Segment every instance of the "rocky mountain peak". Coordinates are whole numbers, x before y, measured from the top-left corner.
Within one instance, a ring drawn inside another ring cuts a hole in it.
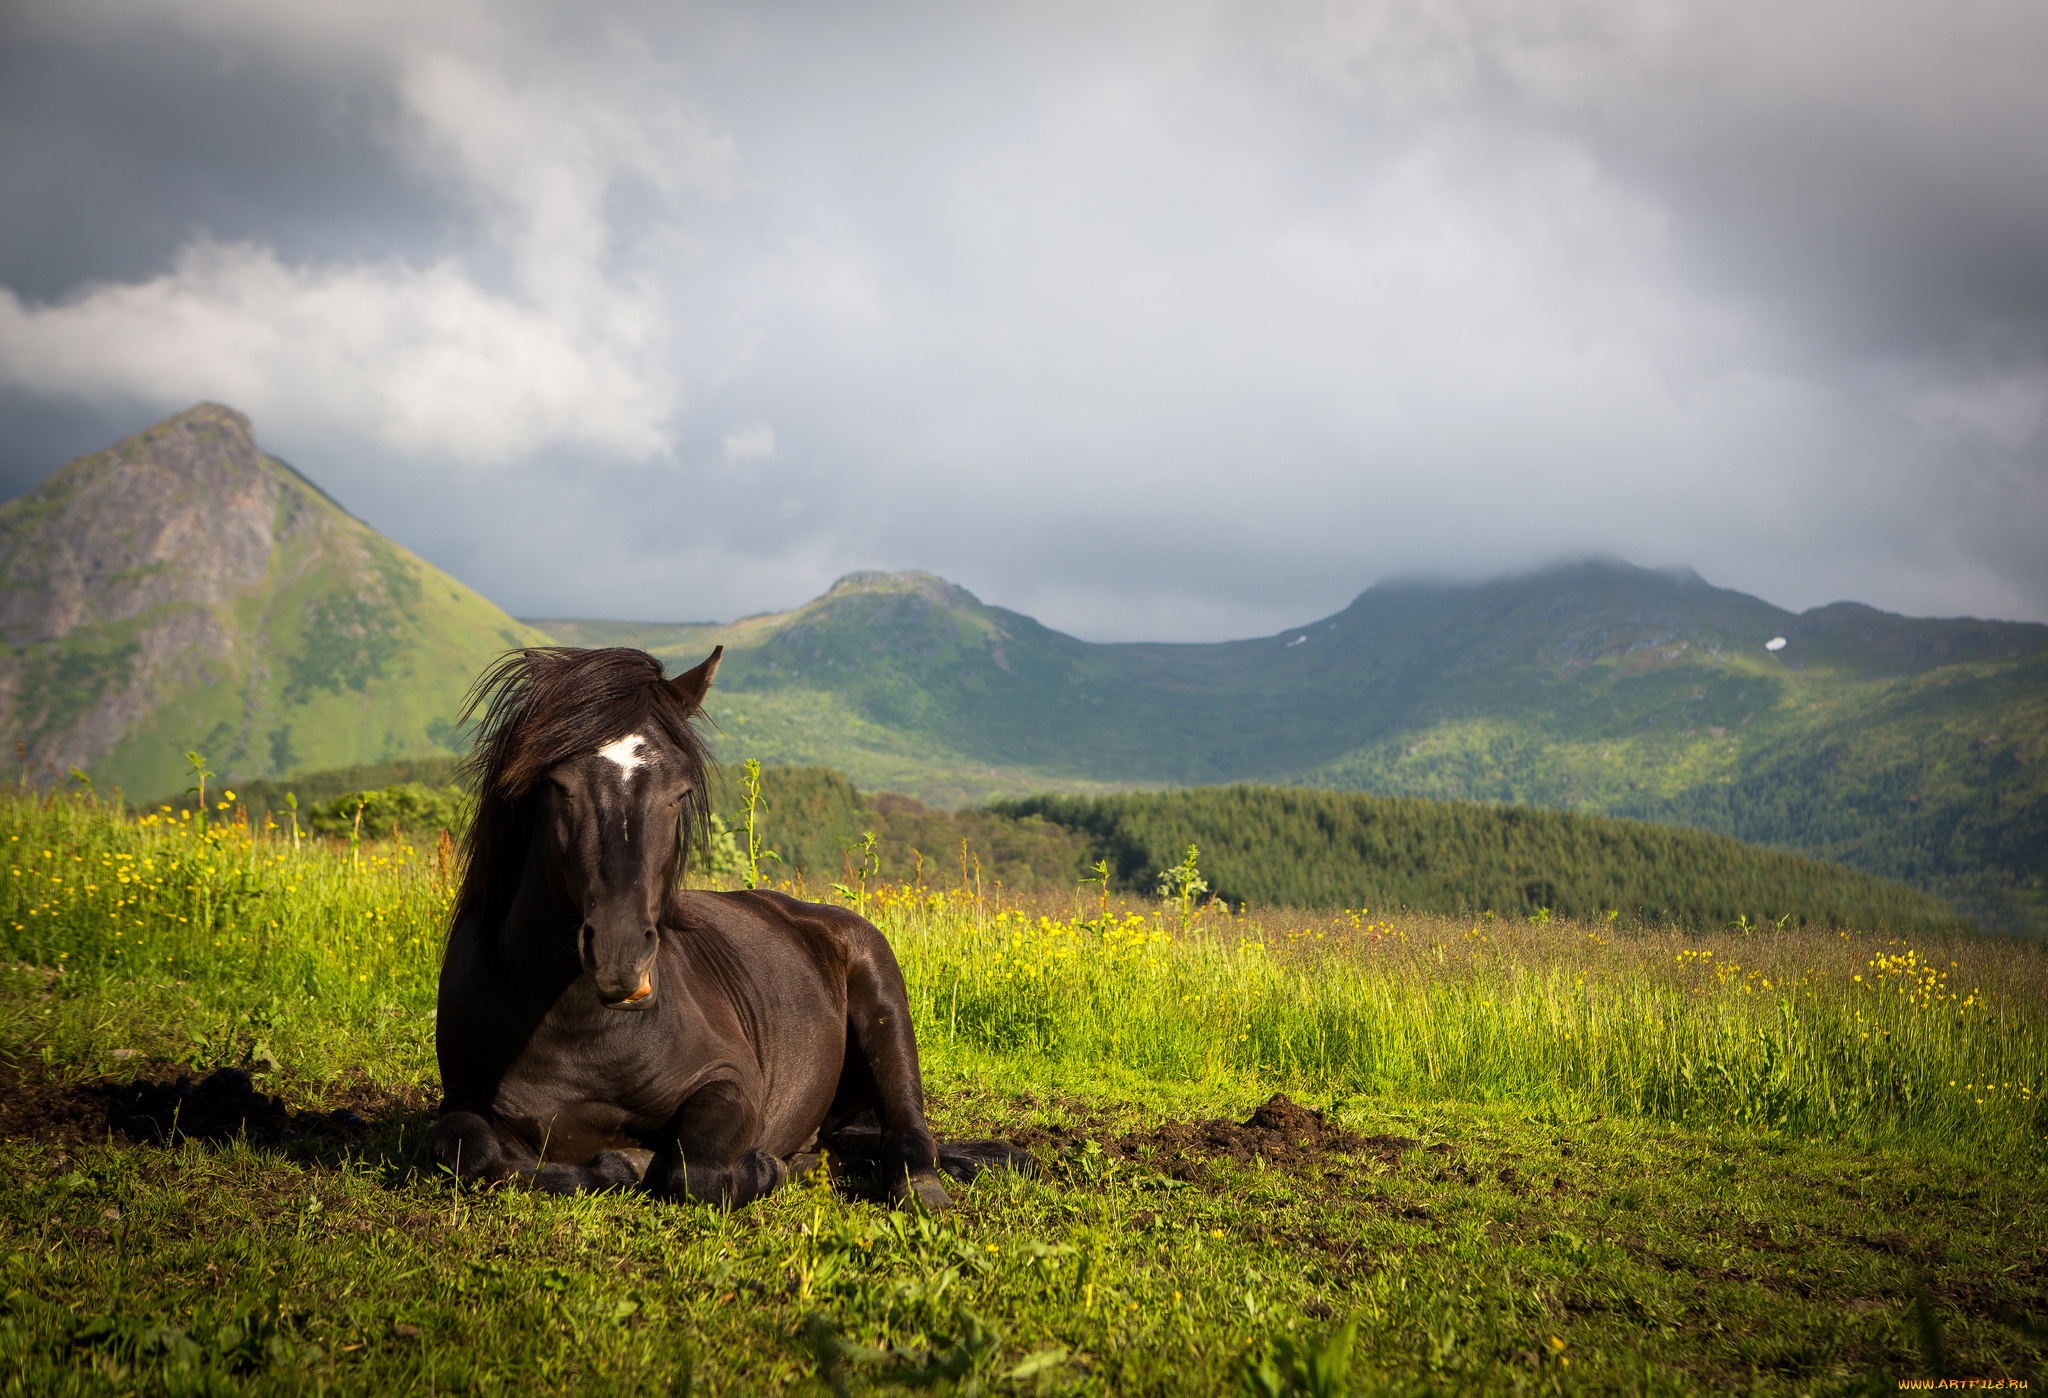
[[[0,638],[12,644],[60,639],[82,626],[128,620],[177,601],[213,605],[264,577],[281,528],[290,529],[314,506],[308,490],[258,449],[248,417],[218,404],[202,403],[97,453],[72,461],[22,499],[0,508]]]
[[[202,402],[147,429],[139,435],[145,440],[156,440],[180,433],[215,433],[234,439],[252,451],[256,449],[252,422],[246,415],[232,408],[214,402]]]
[[[71,461],[28,495],[0,507],[0,716],[47,780],[75,765],[144,795],[174,789],[185,749],[197,747],[222,771],[244,776],[283,775],[309,762],[332,766],[446,748],[467,681],[501,649],[538,638],[477,595],[383,538],[257,444],[249,418],[221,404],[201,403],[96,453]]]
[[[966,589],[945,579],[921,570],[905,570],[892,573],[878,570],[860,570],[839,578],[818,602],[825,602],[868,593],[888,593],[915,594],[944,609],[980,609],[980,600]]]

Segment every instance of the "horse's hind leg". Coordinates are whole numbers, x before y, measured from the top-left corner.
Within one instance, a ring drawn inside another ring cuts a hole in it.
[[[891,1197],[930,1209],[946,1209],[952,1202],[938,1174],[938,1149],[926,1120],[917,1050],[903,977],[892,951],[880,932],[863,922],[849,973],[848,1022],[849,1048],[862,1062],[846,1064],[845,1073],[853,1076],[864,1066],[873,1091],[873,1103],[881,1128],[881,1164],[891,1178]]]

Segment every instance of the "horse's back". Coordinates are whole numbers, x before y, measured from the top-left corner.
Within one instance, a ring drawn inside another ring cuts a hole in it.
[[[839,982],[858,953],[862,932],[872,928],[850,910],[804,901],[766,889],[725,892],[686,890],[675,893],[671,911],[683,931],[715,934],[731,945],[734,954],[750,965],[774,966],[785,974],[812,974]],[[801,964],[780,965],[793,959]]]

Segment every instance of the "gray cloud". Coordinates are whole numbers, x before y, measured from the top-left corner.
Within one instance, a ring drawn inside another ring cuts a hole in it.
[[[2008,5],[1702,6],[1570,3],[963,7],[296,6],[193,0],[167,10],[78,3],[20,11],[0,74],[0,179],[20,195],[0,217],[0,473],[17,488],[114,432],[207,396],[250,411],[263,438],[376,525],[521,613],[703,618],[796,603],[852,567],[925,567],[1079,635],[1189,639],[1267,632],[1332,609],[1386,573],[1487,574],[1585,550],[1678,564],[1796,608],[1849,596],[1905,611],[2048,618],[2048,154],[2041,150],[2048,19]]]
[[[292,261],[429,253],[456,211],[437,189],[395,165],[382,133],[397,115],[394,95],[377,71],[289,50],[254,51],[146,11],[78,15],[40,14],[32,7],[9,7],[13,22],[0,45],[0,166],[19,195],[0,202],[0,281],[25,297],[48,300],[95,281],[140,281],[161,271],[175,249],[202,230],[219,241],[261,241]]]

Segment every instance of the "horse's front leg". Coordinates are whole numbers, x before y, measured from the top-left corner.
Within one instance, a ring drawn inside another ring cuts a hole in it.
[[[435,1163],[463,1182],[493,1184],[532,1175],[538,1163],[535,1154],[518,1138],[503,1132],[484,1114],[475,1111],[443,1108],[430,1134],[430,1147]]]
[[[573,1193],[632,1186],[639,1182],[640,1172],[632,1152],[603,1151],[585,1165],[542,1163],[534,1151],[514,1133],[503,1131],[484,1114],[467,1110],[444,1111],[431,1132],[430,1144],[434,1160],[463,1182],[489,1184],[518,1180],[550,1193]]]
[[[705,1085],[683,1103],[644,1177],[644,1186],[653,1193],[735,1208],[767,1195],[792,1175],[790,1166],[758,1146],[761,1114],[757,1102],[737,1082],[722,1080]]]

